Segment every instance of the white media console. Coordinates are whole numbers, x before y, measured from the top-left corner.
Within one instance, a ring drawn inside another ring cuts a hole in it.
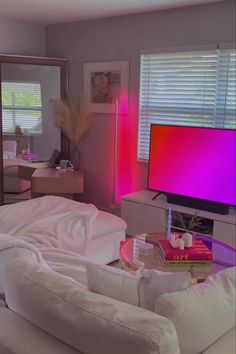
[[[167,203],[166,196],[161,194],[154,200],[151,199],[157,194],[151,191],[144,190],[122,196],[121,207],[121,217],[125,220],[128,225],[127,234],[133,236],[141,233],[154,232],[166,232],[166,228],[167,214],[169,207],[174,211],[197,216],[213,220],[213,238],[217,239],[235,248],[236,232],[236,212],[235,208],[230,208],[229,214],[223,215],[173,204]]]

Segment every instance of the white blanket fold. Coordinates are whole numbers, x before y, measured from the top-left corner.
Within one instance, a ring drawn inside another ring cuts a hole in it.
[[[24,240],[32,244],[38,248],[44,247],[61,248],[74,252],[83,253],[86,247],[88,241],[91,237],[93,223],[97,215],[98,211],[94,205],[76,202],[62,197],[52,196],[45,196],[43,197],[34,199],[11,205],[7,205],[0,208],[0,232],[6,233],[13,236]]]
[[[24,241],[8,235],[0,233],[0,294],[4,294],[4,277],[6,266],[13,261],[18,258],[25,259],[23,260],[28,260],[33,263],[39,263],[48,266],[46,262],[43,258],[39,250],[32,245]]]
[[[20,247],[34,251],[39,262],[45,262],[52,270],[64,275],[72,278],[76,281],[85,286],[87,286],[85,266],[89,262],[86,258],[82,256],[89,240],[92,238],[94,221],[97,215],[98,211],[94,205],[76,202],[62,197],[52,196],[46,196],[10,205],[0,207],[0,232],[4,233],[9,235],[0,235],[0,258],[2,249]],[[11,252],[11,256],[17,253]],[[4,256],[1,260],[4,261]],[[27,252],[26,257],[29,256]]]
[[[43,259],[39,250],[32,245],[20,239],[15,239],[17,238],[4,234],[0,233],[0,259],[2,253],[7,250],[12,250],[16,248],[18,249],[21,248],[29,250],[33,253],[34,253],[37,259],[38,263],[44,263]]]

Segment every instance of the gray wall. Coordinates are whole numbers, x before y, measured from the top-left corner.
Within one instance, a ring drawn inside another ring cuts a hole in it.
[[[3,54],[31,55],[36,56],[45,56],[45,27],[41,25],[28,22],[20,21],[8,18],[0,17],[0,53]]]
[[[120,116],[119,166],[118,185],[119,193],[124,194],[142,188],[146,188],[147,164],[136,161],[139,81],[140,50],[147,48],[160,48],[202,45],[229,42],[234,42],[235,10],[234,0],[216,3],[156,12],[65,24],[48,26],[46,30],[46,52],[48,56],[68,57],[70,68],[70,91],[72,95],[82,94],[82,63],[89,62],[123,60],[130,60],[130,107],[129,116]],[[80,144],[81,158],[81,166],[85,172],[85,192],[82,200],[93,202],[99,206],[109,205],[112,200],[113,176],[112,172],[113,162],[114,116],[105,114],[95,114],[93,120],[93,124],[88,134]]]

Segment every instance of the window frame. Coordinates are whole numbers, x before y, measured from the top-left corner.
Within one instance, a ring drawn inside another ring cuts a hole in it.
[[[139,100],[138,123],[137,155],[137,161],[142,162],[149,163],[149,157],[147,154],[147,150],[149,151],[149,148],[147,149],[147,144],[150,145],[149,136],[148,132],[151,124],[166,124],[157,119],[155,123],[150,117],[148,112],[145,120],[145,113],[142,113],[142,109],[144,108],[143,100],[147,97],[147,109],[151,109],[148,101],[150,96],[149,91],[146,96],[142,95],[143,91],[143,83],[144,79],[143,66],[143,61],[145,58],[145,56],[160,55],[166,55],[186,53],[203,52],[217,52],[217,65],[219,65],[220,57],[219,52],[228,51],[235,51],[235,44],[231,43],[225,43],[222,45],[216,44],[218,45],[188,47],[172,48],[162,48],[157,50],[145,49],[140,52],[140,77]],[[186,123],[180,124],[176,123],[176,120],[172,120],[172,124],[170,121],[166,122],[167,125],[171,124],[176,125],[186,125]],[[217,110],[217,98],[215,99],[214,106],[214,110]],[[218,90],[220,86],[215,84],[214,89]],[[206,124],[199,125],[195,125],[191,124],[188,126],[205,126]],[[209,122],[213,122],[212,116],[209,116],[210,120]],[[150,84],[150,80],[148,77],[146,83]],[[146,123],[146,128],[141,128],[141,125],[145,125]],[[219,128],[219,124],[215,124],[215,128]],[[232,111],[234,117],[235,111],[235,107]],[[148,142],[145,143],[145,134]],[[168,101],[167,104],[164,108],[168,108]],[[150,69],[148,69],[148,76],[150,73]],[[225,98],[227,98],[227,93],[225,93]],[[179,110],[184,109],[181,106]],[[216,97],[217,97],[218,93],[216,91]],[[180,113],[183,114],[184,110]],[[225,111],[227,106],[225,105]],[[212,125],[206,125],[207,127]],[[159,100],[157,98],[156,102]],[[173,110],[176,108],[174,106]],[[188,113],[190,110],[188,108]],[[152,106],[155,107],[155,104]],[[218,79],[218,72],[217,77]],[[228,88],[228,82],[227,85]]]
[[[40,132],[37,132],[27,131],[26,135],[29,136],[41,136],[43,133],[43,129],[42,112],[43,108],[42,101],[42,93],[41,82],[39,81],[34,81],[16,80],[2,80],[2,86],[1,90],[3,90],[3,84],[6,83],[19,83],[24,84],[22,83],[29,84],[38,84],[39,86],[40,94],[41,104],[40,108],[32,106],[31,107],[21,106],[14,106],[16,105],[10,106],[12,105],[7,106],[2,103],[2,134],[5,135],[15,135],[15,132],[7,132],[3,130],[3,123],[4,119],[3,114],[4,109],[13,111],[13,113],[16,111],[36,111],[41,113],[40,119],[41,127]],[[2,95],[3,97],[3,92]]]

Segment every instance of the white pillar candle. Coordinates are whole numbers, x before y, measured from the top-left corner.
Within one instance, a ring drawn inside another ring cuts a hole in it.
[[[174,248],[178,247],[176,245],[176,237],[175,233],[171,233],[170,238],[170,245]]]
[[[178,241],[178,247],[180,250],[184,250],[184,241],[181,239],[176,240]]]
[[[179,248],[180,250],[184,250],[184,241],[180,238],[176,240],[175,243],[175,248]]]
[[[192,235],[191,233],[187,233],[187,232],[183,234],[182,237],[182,238],[184,242],[184,247],[188,248],[192,247]]]

